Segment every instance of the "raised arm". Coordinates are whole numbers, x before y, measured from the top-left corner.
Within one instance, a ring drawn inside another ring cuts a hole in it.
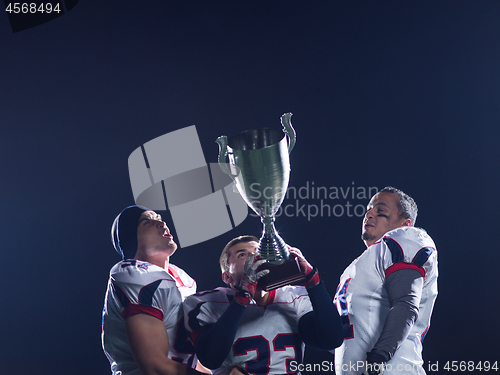
[[[242,316],[245,309],[245,307],[234,299],[226,310],[217,321],[215,324],[207,325],[197,331],[193,331],[195,350],[200,362],[209,369],[215,369],[220,367],[230,351]]]
[[[332,350],[341,345],[343,341],[343,329],[341,319],[335,306],[323,283],[320,279],[317,269],[312,266],[303,256],[299,249],[293,248],[289,249],[298,259],[301,270],[306,277],[305,285],[314,310],[306,314],[299,320],[299,332],[304,342],[315,349],[327,351]]]

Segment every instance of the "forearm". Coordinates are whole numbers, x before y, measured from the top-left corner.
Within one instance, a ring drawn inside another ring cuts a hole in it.
[[[396,351],[406,338],[408,335],[418,315],[418,308],[416,311],[412,306],[401,304],[397,304],[391,309],[386,319],[383,330],[377,342],[374,346],[371,352],[382,356],[386,362],[391,359]]]
[[[204,327],[198,334],[195,340],[195,347],[196,353],[201,363],[210,369],[214,369],[220,367],[230,351],[242,316],[246,307],[233,300],[228,307],[215,324]]]
[[[299,332],[307,345],[319,350],[332,350],[342,344],[343,340],[343,331],[341,319],[335,306],[323,283],[321,281],[319,284],[308,289],[307,290],[313,307],[313,311],[303,316],[299,322]]]

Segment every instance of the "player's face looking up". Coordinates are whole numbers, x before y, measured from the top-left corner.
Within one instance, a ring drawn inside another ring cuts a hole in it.
[[[228,261],[229,271],[223,272],[223,279],[226,283],[232,287],[234,285],[238,285],[244,272],[244,264],[249,255],[255,253],[258,247],[258,242],[252,241],[247,242],[242,242],[235,245],[228,249]]]
[[[411,225],[411,220],[400,217],[397,203],[399,199],[399,195],[389,192],[380,192],[373,196],[367,207],[367,211],[362,224],[362,238],[366,245],[368,247],[379,240],[383,235],[389,231],[399,227]]]
[[[177,244],[173,241],[173,237],[170,233],[168,228],[165,223],[159,215],[153,211],[145,211],[140,217],[137,230],[138,248],[150,251],[161,251],[168,250],[173,254],[177,248]]]

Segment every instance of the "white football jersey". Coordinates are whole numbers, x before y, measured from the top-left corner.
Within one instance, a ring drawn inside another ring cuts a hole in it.
[[[367,352],[371,351],[382,331],[386,317],[390,309],[387,293],[384,286],[385,278],[394,271],[405,268],[415,269],[424,275],[424,281],[418,316],[407,337],[387,364],[387,368],[384,373],[411,374],[425,374],[422,357],[422,342],[430,324],[431,315],[438,292],[437,288],[438,268],[436,247],[432,239],[424,230],[413,227],[401,227],[386,233],[383,238],[369,247],[349,265],[341,276],[334,300],[344,325],[344,344],[335,350],[335,366],[337,374],[350,375],[363,373]]]
[[[284,374],[288,372],[294,373],[297,367],[303,360],[304,345],[298,332],[298,322],[301,317],[313,309],[306,289],[301,286],[286,286],[281,288],[271,291],[267,306],[259,306],[252,300],[246,307],[236,333],[232,348],[230,352],[219,369],[212,371],[214,375],[226,374],[235,366],[244,367],[249,374]],[[187,298],[184,303],[184,316],[187,330],[196,331],[208,324],[214,324],[228,307],[234,296],[235,292],[228,288],[222,288],[198,293]]]
[[[111,270],[104,304],[102,327],[102,343],[104,351],[110,362],[112,375],[140,375],[129,347],[126,336],[124,319],[131,315],[139,313],[149,314],[163,321],[169,337],[169,350],[168,357],[183,363],[194,366],[194,350],[183,322],[182,301],[188,296],[196,292],[196,283],[189,275],[177,266],[170,264],[167,271],[160,267],[140,260],[131,259],[117,263]]]

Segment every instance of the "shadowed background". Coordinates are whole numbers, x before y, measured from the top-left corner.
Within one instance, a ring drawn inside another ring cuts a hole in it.
[[[329,191],[355,189],[356,195],[323,200],[323,204],[352,206],[349,213],[307,215],[308,211],[321,206],[321,199],[288,197],[283,204],[295,207],[277,218],[275,225],[286,242],[301,249],[309,261],[317,266],[332,296],[344,268],[365,249],[360,237],[362,219],[354,214],[352,207],[369,203],[362,189],[392,185],[412,195],[419,207],[417,226],[425,228],[435,241],[439,252],[439,294],[423,351],[425,366],[438,360],[441,369],[447,361],[498,361],[498,350],[489,344],[500,333],[497,320],[499,282],[496,231],[500,122],[500,2],[489,1],[236,1],[82,1],[65,15],[37,27],[13,33],[6,14],[0,16],[0,127],[0,162],[2,205],[2,287],[0,374],[109,374],[109,366],[100,344],[101,313],[109,269],[120,259],[111,246],[110,230],[113,219],[126,205],[134,204],[126,159],[136,148],[160,135],[195,124],[207,163],[217,162],[216,138],[252,128],[280,127],[279,117],[290,110],[298,141],[291,155],[291,187],[326,187]],[[178,250],[171,260],[197,280],[200,291],[222,285],[217,257],[225,243],[239,234],[261,234],[260,219],[250,216],[241,225],[220,237]],[[306,351],[307,364],[333,360],[331,354]],[[168,212],[161,212],[175,234]],[[190,157],[188,148],[179,158]]]

